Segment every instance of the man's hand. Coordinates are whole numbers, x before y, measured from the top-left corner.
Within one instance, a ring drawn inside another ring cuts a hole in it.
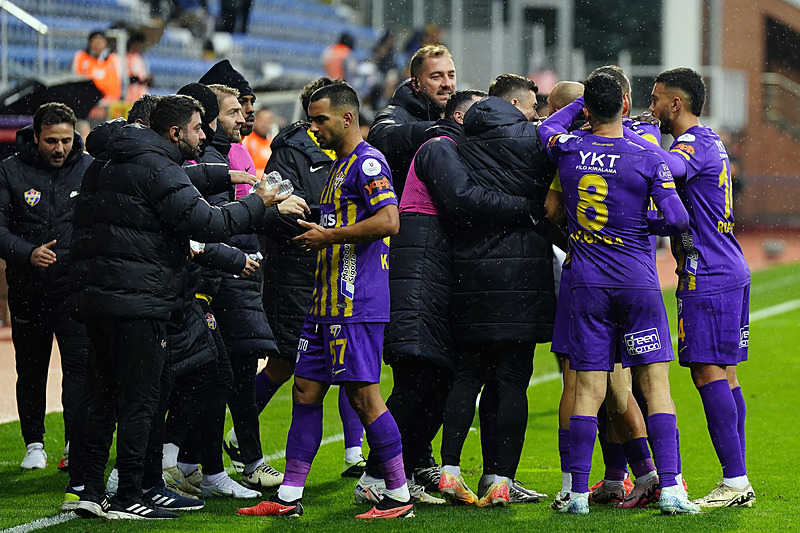
[[[302,250],[308,252],[315,252],[324,249],[329,245],[328,236],[329,230],[317,224],[307,222],[303,220],[298,220],[298,225],[309,230],[293,239]]]
[[[648,111],[646,111],[641,114],[630,118],[633,119],[631,120],[648,123],[652,125],[656,125],[656,126],[660,125],[660,120]]]
[[[240,275],[240,277],[246,277],[254,273],[258,269],[260,268],[260,264],[256,261],[250,258],[251,257],[246,257],[246,264],[243,270]]]
[[[244,171],[234,170],[229,170],[230,180],[232,184],[242,184],[255,185],[258,181],[257,177]]]
[[[298,215],[304,218],[306,214],[310,214],[310,210],[304,199],[295,195],[291,195],[288,199],[278,204],[278,210],[281,215],[294,214]]]
[[[31,264],[36,267],[46,268],[58,260],[55,252],[49,249],[57,243],[57,240],[53,240],[35,249],[32,253],[30,259]]]
[[[278,204],[283,201],[288,199],[291,196],[288,194],[280,196],[276,196],[279,187],[275,187],[268,190],[264,186],[260,186],[255,189],[255,193],[262,199],[266,207],[269,207],[273,205]]]

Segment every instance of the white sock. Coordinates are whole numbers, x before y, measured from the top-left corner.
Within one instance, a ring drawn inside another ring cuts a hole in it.
[[[303,497],[303,493],[304,487],[298,487],[283,485],[281,485],[278,490],[278,497],[282,500],[286,502],[293,502]]]
[[[257,467],[265,462],[263,458],[263,457],[251,463],[248,463],[244,468],[244,473],[248,475],[252,474],[253,472]],[[292,500],[285,500],[288,501],[294,501]]]
[[[442,472],[446,472],[455,477],[459,476],[460,474],[460,466],[448,465],[443,465],[442,468]]]
[[[742,490],[746,488],[749,484],[748,475],[731,478],[727,478],[723,477],[723,483],[728,486],[738,490]]]
[[[410,499],[410,495],[407,484],[403,484],[401,487],[394,489],[389,490],[388,488],[384,494],[384,495],[401,502],[408,502]]]
[[[479,485],[483,485],[490,486],[496,482],[496,477],[498,477],[494,474],[483,474],[480,479],[479,481]]]
[[[609,480],[605,479],[603,481],[603,485],[607,487],[624,487],[624,481]]]
[[[654,478],[658,476],[656,470],[654,470],[650,472],[637,478],[636,479],[635,481],[639,483],[639,484],[648,482]]]
[[[350,463],[356,463],[360,461],[363,457],[362,452],[362,448],[359,446],[353,447],[345,448],[345,462]]]
[[[382,478],[377,478],[370,475],[365,472],[361,477],[359,483],[370,484],[380,483],[384,481]]]
[[[184,475],[188,475],[195,471],[198,467],[198,463],[189,463],[177,462],[177,465]]]
[[[215,484],[223,478],[228,477],[227,473],[223,469],[223,471],[216,474],[207,475],[203,474],[203,483],[208,484]]]
[[[165,469],[176,466],[178,461],[179,447],[172,443],[164,443],[163,447],[162,460],[162,469]]]
[[[567,493],[571,491],[571,472],[562,472],[562,485],[561,492]]]
[[[230,433],[230,440],[233,445],[237,447],[238,447],[238,440],[236,435],[235,428],[232,428],[231,432]]]
[[[510,487],[513,483],[513,479],[507,477],[499,476],[501,475],[496,475],[494,481],[494,483],[500,483],[505,481],[508,485]]]
[[[79,486],[73,486],[72,489],[79,492],[84,490],[85,489],[85,485],[81,485]]]

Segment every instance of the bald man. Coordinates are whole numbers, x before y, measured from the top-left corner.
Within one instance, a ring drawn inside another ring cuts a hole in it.
[[[584,87],[582,83],[571,81],[561,81],[554,86],[547,98],[548,112],[551,115],[560,109],[564,107],[579,97],[583,95],[584,91]]]

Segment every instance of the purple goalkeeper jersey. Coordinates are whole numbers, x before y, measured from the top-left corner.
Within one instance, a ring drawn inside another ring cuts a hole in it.
[[[669,196],[677,195],[671,173],[661,157],[622,138],[599,137],[586,132],[553,136],[547,144],[548,153],[557,164],[567,213],[572,251],[572,287],[587,286],[594,287],[659,289],[655,263],[651,250],[646,216],[651,197],[658,204]]]
[[[672,237],[672,250],[676,259],[679,282],[676,293],[678,297],[716,293],[746,285],[750,279],[749,268],[734,234],[733,198],[729,159],[721,140],[709,127],[693,126],[675,140],[669,152],[685,158],[687,170],[686,179],[677,180],[677,190],[690,216],[690,228],[679,236]]]
[[[375,241],[355,244],[336,244],[318,252],[314,291],[308,317],[315,322],[334,324],[360,322],[389,322],[388,254],[389,250],[389,237]],[[384,157],[376,148],[362,141],[351,154],[335,161],[328,176],[320,201],[320,225],[327,228],[345,227],[364,220],[385,206],[397,204],[390,171]]]

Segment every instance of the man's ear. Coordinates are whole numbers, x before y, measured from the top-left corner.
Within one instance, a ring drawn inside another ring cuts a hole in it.
[[[354,118],[354,114],[350,111],[346,111],[343,116],[344,127],[347,128],[353,123]]]
[[[172,126],[169,130],[169,137],[171,142],[178,143],[179,141],[179,135],[180,127],[178,126]]]

